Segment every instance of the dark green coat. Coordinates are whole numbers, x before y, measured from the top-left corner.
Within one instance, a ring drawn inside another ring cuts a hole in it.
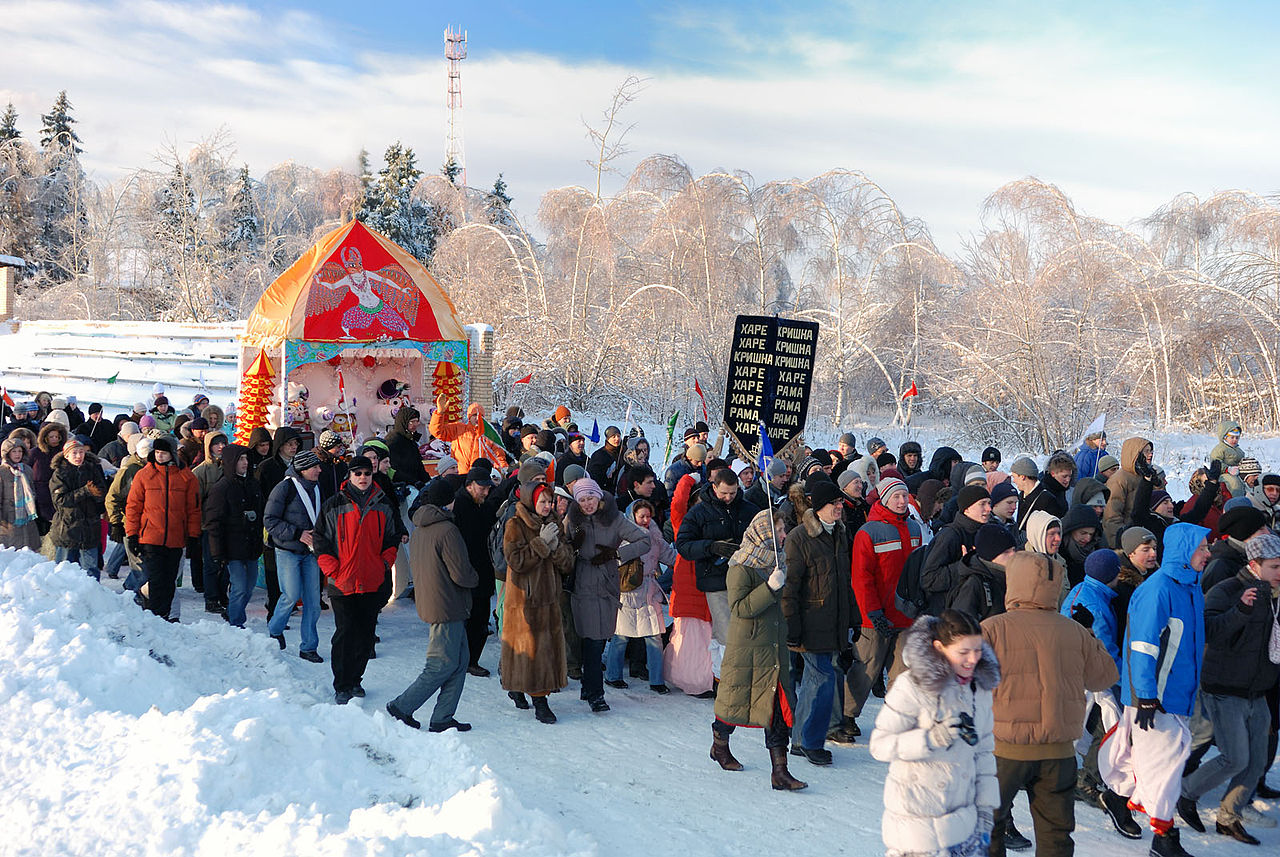
[[[786,625],[780,606],[780,595],[769,589],[766,582],[772,569],[757,569],[731,563],[725,577],[731,617],[714,709],[717,719],[730,724],[764,728],[771,724],[776,690],[780,685],[786,698],[785,710],[794,711],[795,699],[790,673],[790,656],[786,646]]]

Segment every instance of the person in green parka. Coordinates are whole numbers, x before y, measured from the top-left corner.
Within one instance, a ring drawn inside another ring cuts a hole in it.
[[[1218,442],[1211,451],[1208,459],[1210,463],[1217,460],[1222,462],[1222,481],[1233,497],[1248,497],[1248,488],[1238,474],[1239,465],[1246,456],[1239,444],[1242,432],[1241,424],[1233,420],[1223,420],[1216,425],[1215,432]]]
[[[781,549],[785,534],[781,518],[774,523],[768,510],[757,513],[746,530],[740,547],[731,557],[726,579],[730,621],[716,697],[711,756],[724,770],[736,771],[744,769],[729,749],[729,737],[737,726],[763,728],[772,763],[771,784],[776,790],[799,790],[808,785],[792,777],[787,768],[787,753],[796,698],[790,675],[790,660],[786,642],[787,625],[780,608],[780,594],[786,583],[786,561]]]

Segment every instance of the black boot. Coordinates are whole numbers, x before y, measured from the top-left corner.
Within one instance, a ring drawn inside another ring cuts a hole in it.
[[[1264,775],[1259,781],[1256,789],[1255,796],[1264,799],[1271,799],[1280,798],[1280,790],[1275,789],[1270,787],[1267,783]]]
[[[528,700],[522,692],[515,691],[511,691],[507,694],[513,702],[516,708],[521,710],[525,710],[529,709],[530,705]]]
[[[827,734],[827,740],[837,745],[850,746],[856,744],[856,738],[861,734],[854,718],[845,716],[839,725],[833,728]]]
[[[1180,844],[1179,828],[1171,828],[1166,834],[1155,834],[1149,853],[1150,857],[1192,857]]]
[[[1176,808],[1179,815],[1187,825],[1197,832],[1201,833],[1205,833],[1205,827],[1198,813],[1196,801],[1185,797],[1179,797],[1176,804]]]
[[[774,790],[798,790],[807,788],[807,783],[795,779],[787,769],[787,747],[769,747],[772,768],[771,775],[771,785]]]
[[[743,770],[743,765],[731,754],[728,737],[722,737],[713,730],[713,742],[709,757],[715,761],[726,771],[738,771]]]
[[[1019,851],[1029,850],[1033,844],[1031,840],[1017,830],[1011,816],[1006,826],[1005,841],[1006,850]]]
[[[1142,835],[1141,828],[1134,819],[1126,798],[1108,789],[1100,795],[1098,802],[1111,819],[1115,828],[1122,836],[1132,839],[1141,839]]]
[[[545,724],[553,724],[557,722],[556,716],[550,708],[545,696],[533,697],[533,707],[535,711],[535,716],[538,721]]]

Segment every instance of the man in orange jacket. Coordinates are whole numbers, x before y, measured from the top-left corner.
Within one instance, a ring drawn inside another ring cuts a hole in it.
[[[500,468],[507,466],[507,458],[497,444],[485,437],[484,408],[478,403],[472,403],[467,410],[467,422],[448,422],[444,415],[449,403],[449,397],[443,394],[436,399],[436,406],[429,423],[429,432],[434,437],[451,443],[451,455],[457,462],[459,474],[466,474],[476,459],[484,457]]]
[[[194,544],[198,551],[201,528],[201,512],[197,480],[175,457],[173,443],[168,437],[154,439],[147,464],[136,474],[130,487],[125,514],[126,541],[133,554],[141,556],[143,573],[148,582],[147,610],[167,619],[172,608],[182,551]]]

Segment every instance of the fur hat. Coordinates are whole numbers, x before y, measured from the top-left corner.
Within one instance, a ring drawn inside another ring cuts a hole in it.
[[[980,527],[975,536],[975,551],[981,559],[991,562],[1008,550],[1016,548],[1016,543],[1012,535],[1006,527],[998,523],[987,523]]]
[[[1262,476],[1260,483],[1263,486],[1273,486],[1280,487],[1280,474],[1272,473],[1267,473]]]
[[[1142,527],[1132,526],[1125,529],[1121,534],[1121,549],[1126,555],[1130,555],[1141,545],[1145,543],[1157,544],[1157,539],[1151,531]]]
[[[1113,550],[1094,550],[1086,559],[1084,564],[1085,574],[1089,577],[1096,579],[1105,584],[1110,584],[1119,574],[1121,566],[1120,558]]]
[[[1010,470],[1012,474],[1030,478],[1039,478],[1039,469],[1035,462],[1031,457],[1023,456],[1016,459],[1011,466]]]
[[[522,439],[529,436],[536,436],[539,432],[537,426],[530,424],[525,424],[520,427],[520,435]]]
[[[1218,531],[1242,542],[1250,539],[1257,531],[1265,526],[1267,522],[1265,513],[1250,504],[1223,513],[1218,522]]]
[[[973,505],[985,499],[990,501],[990,495],[984,485],[971,484],[967,485],[960,489],[957,495],[957,510],[962,514]]]

